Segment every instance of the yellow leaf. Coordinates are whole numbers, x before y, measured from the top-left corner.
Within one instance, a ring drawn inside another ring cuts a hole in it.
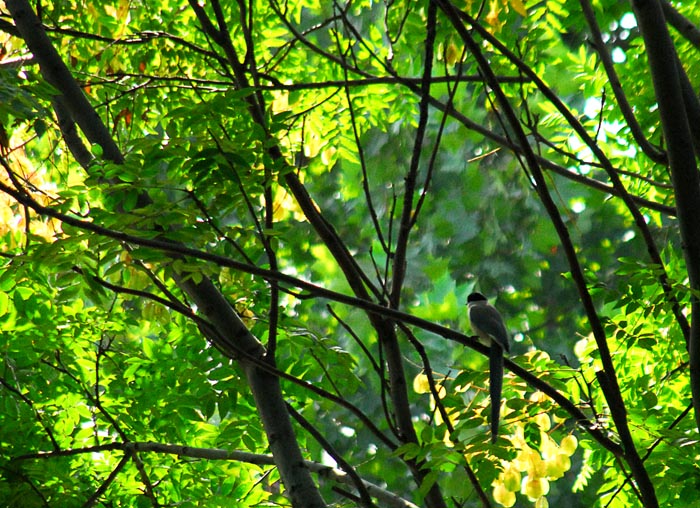
[[[458,61],[459,57],[459,51],[456,45],[452,42],[450,42],[445,51],[445,59],[448,65],[454,65]]]
[[[501,29],[503,23],[499,20],[499,16],[501,9],[500,5],[498,0],[491,0],[490,4],[490,8],[488,13],[485,18],[485,19],[488,24],[493,30],[497,32]]]
[[[428,376],[421,372],[414,378],[413,383],[413,388],[415,393],[422,394],[429,393],[430,391]]]
[[[519,14],[524,17],[528,16],[527,15],[527,10],[525,5],[523,1],[521,0],[510,0],[510,4],[513,9]]]

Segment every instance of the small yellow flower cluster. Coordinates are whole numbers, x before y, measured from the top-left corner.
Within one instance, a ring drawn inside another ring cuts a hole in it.
[[[535,508],[549,508],[547,497],[551,482],[561,478],[571,467],[571,458],[578,445],[576,437],[568,434],[559,444],[548,433],[552,426],[552,420],[548,413],[543,412],[534,416],[534,421],[539,429],[540,439],[537,449],[530,446],[525,436],[525,422],[513,422],[510,427],[514,430],[513,434],[507,437],[518,452],[516,457],[511,461],[502,461],[503,469],[492,485],[494,501],[507,508],[514,506],[518,492],[528,497],[534,504]],[[416,393],[423,394],[431,393],[428,378],[423,372],[414,377],[413,388]],[[549,398],[543,393],[537,392],[530,396],[530,402],[537,404],[546,402]],[[436,388],[440,400],[447,394],[441,380],[436,382]],[[452,424],[456,424],[454,408],[449,408],[448,415]],[[439,412],[435,417],[435,423],[439,425],[443,423]],[[454,446],[446,432],[444,440],[448,446]],[[431,409],[435,409],[435,400],[431,394]],[[456,389],[461,391],[465,387],[460,387]]]
[[[422,372],[413,379],[413,388],[416,394],[431,394],[430,398],[431,404],[430,403],[431,410],[435,410],[436,406],[436,403],[430,389],[430,383],[426,374]],[[435,388],[439,399],[443,399],[447,392],[441,381],[435,381]],[[453,409],[448,409],[446,412],[451,424],[454,425],[453,417],[457,412]],[[442,416],[440,412],[436,412],[435,417],[435,421],[436,425],[440,425],[444,423]],[[445,443],[451,446],[452,444],[449,438],[449,433],[446,432],[444,439]],[[455,388],[460,391],[461,387]]]
[[[493,496],[495,501],[504,507],[509,508],[515,504],[516,492],[526,495],[529,499],[535,502],[535,508],[548,508],[547,496],[551,482],[560,478],[572,467],[570,458],[576,450],[578,444],[575,436],[569,435],[563,438],[560,444],[556,443],[552,437],[547,433],[551,427],[551,420],[548,414],[541,413],[534,418],[540,430],[540,441],[539,450],[535,450],[527,444],[524,435],[524,424],[514,424],[515,434],[510,436],[510,440],[519,451],[515,459],[509,462],[503,462],[504,469],[493,484]],[[541,394],[535,394],[533,400],[535,401]]]

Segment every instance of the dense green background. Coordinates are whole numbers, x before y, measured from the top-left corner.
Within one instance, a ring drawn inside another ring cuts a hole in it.
[[[605,333],[634,445],[661,506],[691,506],[700,487],[697,436],[691,405],[686,342],[672,307],[675,298],[688,315],[690,292],[661,125],[643,41],[629,3],[605,0],[591,6],[605,47],[598,47],[585,1],[454,3],[486,30],[480,31],[442,6],[431,14],[428,1],[312,2],[147,2],[42,2],[41,24],[123,154],[117,162],[84,132],[83,146],[93,155],[77,161],[54,113],[56,88],[48,84],[15,27],[9,8],[0,9],[0,117],[3,170],[0,208],[0,506],[268,506],[289,503],[274,465],[213,458],[213,449],[269,454],[268,441],[236,350],[220,351],[205,339],[208,314],[184,292],[181,279],[212,280],[256,338],[273,349],[285,399],[294,413],[298,442],[307,460],[332,464],[336,453],[363,478],[418,506],[500,506],[494,490],[517,455],[523,480],[505,481],[519,506],[655,506],[640,491],[629,448],[622,454],[618,427],[595,373],[603,368],[584,294],[590,294]],[[511,359],[580,409],[581,422],[517,373],[507,373],[502,440],[489,444],[487,357],[416,323],[391,322],[401,364],[392,363],[376,314],[273,275],[277,271],[337,292],[371,300],[468,336],[464,304],[473,289],[487,294],[506,317],[513,339]],[[696,2],[674,3],[689,25],[670,32],[694,90],[700,85]],[[138,238],[164,240],[274,272],[272,277],[195,255],[177,256],[138,243]],[[642,147],[631,118],[623,115],[597,50],[610,54],[642,135],[659,156]],[[446,395],[440,402],[453,420],[447,426],[431,395],[412,388],[413,378],[426,370],[426,357]],[[353,488],[315,474],[326,502],[337,507],[360,505]],[[338,234],[323,238],[292,181],[304,185],[319,217]],[[547,448],[571,435],[579,441],[568,466],[550,466],[561,452]],[[413,436],[396,421],[404,371]],[[526,496],[525,477],[549,479],[549,494],[538,500]],[[456,25],[466,26],[496,80],[490,81]],[[613,187],[609,167],[639,207],[641,225]],[[142,445],[149,442],[207,449],[206,459],[180,448],[164,454]],[[568,236],[586,287],[579,286],[562,235]],[[444,504],[423,496],[434,481]],[[658,249],[665,276],[648,253]],[[24,193],[51,213],[18,198]],[[560,227],[544,197],[553,199]],[[507,118],[504,97],[518,122]]]

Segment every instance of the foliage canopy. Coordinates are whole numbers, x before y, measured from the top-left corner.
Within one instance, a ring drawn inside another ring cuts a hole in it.
[[[286,1],[49,2],[5,1],[0,11],[0,256],[0,503],[4,506],[403,506],[687,506],[697,498],[700,384],[700,192],[696,156],[700,151],[699,7],[695,2],[554,0],[330,2]],[[494,299],[514,337],[505,382],[500,439],[489,443],[488,348],[469,335],[464,303],[475,289]]]

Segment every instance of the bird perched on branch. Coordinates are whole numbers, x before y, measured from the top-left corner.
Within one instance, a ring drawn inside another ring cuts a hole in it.
[[[469,320],[472,330],[484,343],[490,347],[489,360],[489,391],[491,403],[491,428],[492,442],[496,441],[498,435],[503,377],[504,351],[509,353],[509,336],[503,318],[496,308],[490,304],[483,294],[475,292],[468,296],[467,303]]]

